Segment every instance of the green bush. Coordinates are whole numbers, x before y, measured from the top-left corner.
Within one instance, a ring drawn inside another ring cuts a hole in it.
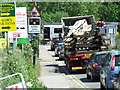
[[[31,54],[32,52],[30,48],[30,45],[26,45],[25,47],[25,51],[23,52],[16,52],[11,55],[7,55],[2,58],[3,62],[2,63],[2,71],[1,76],[3,77],[17,73],[22,73],[23,76],[26,83],[26,85],[29,81],[32,85],[31,87],[27,86],[27,88],[45,88],[47,87],[43,86],[42,85],[37,78],[36,76],[35,78],[34,71],[33,72],[29,69],[32,67],[33,67],[32,62],[32,54]],[[1,85],[0,87],[4,88],[5,87],[16,83],[20,81],[20,77],[16,76],[10,79],[11,80],[4,79],[6,80],[2,80]]]
[[[118,49],[118,40],[120,37],[120,35],[116,35],[115,40],[115,49]]]

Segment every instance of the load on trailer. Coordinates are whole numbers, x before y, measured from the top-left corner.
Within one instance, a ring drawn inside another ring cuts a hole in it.
[[[84,16],[68,17],[64,17],[61,19],[63,27],[63,31],[64,43],[65,44],[64,49],[65,62],[70,71],[74,71],[75,69],[75,71],[81,69],[86,69],[87,60],[90,58],[90,54],[97,51],[104,51],[108,50],[108,44],[105,43],[105,40],[110,40],[102,37],[106,34],[100,33],[98,33],[100,32],[96,30],[95,19],[93,15],[88,15],[90,16]]]

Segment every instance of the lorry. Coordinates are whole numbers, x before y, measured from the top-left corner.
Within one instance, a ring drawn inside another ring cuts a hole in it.
[[[110,39],[106,38],[104,38],[105,34],[103,33],[99,33],[98,29],[97,31],[96,28],[95,19],[93,15],[90,15],[86,16],[81,16],[69,17],[65,17],[61,18],[61,20],[63,27],[62,26],[63,33],[64,49],[64,55],[65,63],[71,73],[72,72],[74,71],[86,69],[86,64],[87,64],[90,57],[91,53],[99,51],[107,51],[108,49],[108,45],[110,44],[106,44],[105,41]]]
[[[52,40],[52,38],[58,38],[60,33],[61,35],[62,33],[62,25],[59,23],[45,23],[47,24],[43,24],[43,28],[42,31],[43,35],[42,40],[43,43],[46,43]]]

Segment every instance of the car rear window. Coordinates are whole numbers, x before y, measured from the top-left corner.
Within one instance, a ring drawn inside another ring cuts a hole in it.
[[[96,56],[95,62],[99,64],[103,63],[103,62],[105,58],[106,54],[100,54]]]
[[[120,55],[116,55],[115,58],[115,66],[120,66]]]

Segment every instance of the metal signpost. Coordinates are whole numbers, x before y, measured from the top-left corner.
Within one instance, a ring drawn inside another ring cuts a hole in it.
[[[15,2],[6,2],[8,3],[4,2],[2,3],[0,3],[0,13],[1,11],[0,16],[0,23],[1,21],[0,26],[0,31],[6,31],[6,32],[7,36],[6,34],[7,38],[7,54],[8,52],[8,31],[16,31],[16,25],[15,12]]]
[[[41,24],[41,20],[40,17],[30,17],[28,18],[29,28],[29,33],[33,33],[33,39],[35,42],[35,35],[36,37],[35,33],[40,33],[41,27],[40,28]],[[33,56],[33,65],[35,65],[35,47],[32,49],[34,49]]]

